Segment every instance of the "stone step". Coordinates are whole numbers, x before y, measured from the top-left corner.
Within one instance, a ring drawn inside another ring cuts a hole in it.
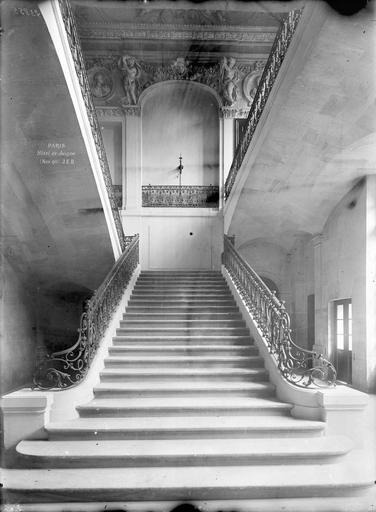
[[[146,276],[153,275],[162,276],[166,275],[170,276],[185,275],[214,275],[222,277],[220,270],[204,269],[197,270],[193,269],[188,269],[186,270],[142,270],[139,276]]]
[[[323,422],[296,419],[290,416],[241,416],[219,415],[175,416],[156,416],[117,418],[88,417],[52,423],[47,425],[46,429],[49,439],[63,439],[67,437],[77,439],[171,439],[213,438],[220,439],[231,437],[238,438],[269,438],[273,436],[281,438],[290,437],[310,437],[322,436],[325,426]]]
[[[105,511],[150,512],[160,512],[173,511],[179,505],[183,507],[182,502],[187,505],[186,511],[201,510],[207,512],[274,512],[278,510],[292,512],[361,512],[370,511],[375,502],[372,491],[360,491],[355,488],[356,497],[348,495],[344,497],[312,497],[298,498],[294,497],[282,499],[278,498],[247,499],[201,500],[191,500],[188,496],[185,500],[167,500],[121,501],[105,501],[85,502],[84,507],[82,503],[69,501],[49,503],[42,503],[38,501],[34,503],[22,503],[21,508],[22,512],[101,512]],[[17,492],[11,492],[13,497]]]
[[[172,313],[165,311],[167,312],[145,313],[128,313],[123,315],[123,319],[131,321],[134,320],[161,320],[165,321],[172,320],[172,321],[179,320],[242,320],[242,315],[238,312],[215,312],[209,313],[198,311],[193,313],[187,312],[176,313]]]
[[[159,345],[155,343],[153,346],[133,343],[134,344],[125,344],[109,347],[108,352],[109,356],[116,355],[141,357],[146,356],[182,356],[205,356],[220,355],[225,356],[248,355],[257,355],[258,351],[247,346],[219,345],[212,345],[207,347],[202,345]]]
[[[184,368],[188,367],[203,368],[240,368],[249,368],[262,367],[264,363],[263,358],[259,356],[187,356],[149,356],[143,355],[142,357],[125,355],[119,356],[106,357],[104,360],[105,367],[135,367],[139,368],[141,367],[148,368],[152,367],[157,368]]]
[[[137,279],[137,284],[156,284],[160,285],[167,284],[173,284],[176,286],[189,285],[193,284],[202,285],[206,285],[216,284],[226,286],[226,282],[224,281],[223,277],[211,276],[203,276],[199,277],[195,276],[178,276],[174,277],[168,276],[161,277],[149,276],[142,276]]]
[[[190,439],[189,443],[184,440],[175,439],[169,440],[56,440],[26,440],[19,443],[16,448],[17,454],[22,456],[22,461],[33,467],[65,468],[116,467],[156,467],[173,466],[177,467],[231,465],[274,465],[328,463],[345,454],[351,449],[350,439],[342,436],[327,436],[305,439],[250,439],[228,438],[224,444],[222,439]]]
[[[224,298],[220,297],[216,298],[201,298],[197,297],[192,299],[178,298],[171,299],[165,298],[134,298],[130,301],[130,305],[135,306],[141,306],[143,305],[154,306],[158,304],[162,306],[173,306],[180,305],[189,307],[192,306],[200,306],[201,308],[205,308],[208,306],[221,306],[230,307],[235,305],[234,299],[230,297],[231,298]]]
[[[231,294],[227,293],[218,292],[214,293],[181,293],[174,291],[169,292],[159,293],[142,292],[136,293],[132,293],[130,300],[131,303],[135,300],[156,300],[169,301],[178,300],[193,301],[198,300],[202,301],[207,300],[225,300],[232,301],[234,300]]]
[[[140,314],[147,313],[147,314],[156,313],[161,314],[161,312],[168,314],[170,313],[189,314],[194,314],[202,312],[204,311],[200,305],[190,304],[181,304],[167,305],[160,303],[155,303],[151,305],[142,305],[128,304],[126,311],[126,314],[130,313],[135,314],[142,313]],[[219,305],[211,305],[206,305],[204,310],[206,314],[217,313],[225,313],[229,314],[234,313],[238,313],[239,311],[236,305],[227,306]]]
[[[283,499],[319,497],[353,497],[360,494],[372,484],[371,478],[365,477],[363,471],[354,471],[351,458],[346,466],[315,463],[310,465],[300,464],[287,465],[281,470],[281,465],[203,466],[175,467],[143,467],[119,468],[115,471],[111,468],[86,468],[34,469],[4,470],[2,480],[7,498],[17,503],[38,502],[91,502],[107,500],[121,502],[167,500],[190,502],[197,500],[262,499]],[[279,506],[276,510],[282,510]]]
[[[183,284],[184,285],[177,286],[175,282],[173,283],[147,283],[137,282],[133,290],[134,292],[143,291],[157,292],[160,291],[162,292],[167,291],[179,291],[183,292],[188,291],[197,292],[206,291],[210,292],[215,291],[215,292],[220,291],[229,292],[230,289],[226,283],[210,283],[208,284],[195,282]]]
[[[132,297],[136,297],[140,295],[145,296],[149,296],[158,297],[166,295],[174,295],[179,296],[191,295],[195,296],[197,295],[205,297],[206,296],[210,297],[215,296],[225,296],[232,297],[230,289],[225,287],[218,289],[211,287],[213,286],[203,289],[185,289],[179,286],[174,287],[169,289],[164,289],[162,288],[145,290],[144,288],[135,288],[132,292]]]
[[[293,405],[280,402],[274,399],[269,398],[241,397],[234,396],[214,397],[182,397],[166,397],[162,400],[159,398],[99,398],[93,399],[89,404],[78,406],[76,409],[81,417],[103,416],[106,417],[152,416],[207,415],[219,414],[226,415],[267,415],[285,415],[289,413]]]
[[[212,382],[204,380],[199,381],[179,380],[172,381],[153,381],[150,385],[143,382],[124,382],[101,383],[94,388],[94,396],[98,398],[133,397],[145,398],[150,397],[160,397],[162,404],[165,397],[222,396],[250,396],[263,397],[272,395],[275,391],[275,387],[271,384],[267,382],[226,382],[225,380],[221,382]]]
[[[148,319],[138,319],[140,320],[126,319],[120,321],[120,327],[128,328],[140,327],[163,328],[182,327],[186,328],[199,327],[211,328],[226,327],[239,327],[246,328],[246,323],[242,320],[235,319],[226,320],[220,319],[210,320],[182,319],[178,320],[164,319],[160,320]]]
[[[214,381],[226,381],[233,380],[245,382],[250,382],[265,381],[268,374],[264,368],[231,368],[223,369],[193,368],[167,369],[159,368],[155,369],[125,368],[105,368],[100,374],[100,378],[101,382],[112,382],[120,381],[122,382],[142,380],[144,382],[153,382],[157,380],[172,381],[189,378],[191,382],[203,379]]]
[[[139,335],[131,336],[129,334],[124,336],[115,336],[112,341],[114,346],[131,343],[139,344],[139,343],[151,346],[154,346],[155,344],[167,346],[174,345],[190,346],[191,345],[202,345],[208,347],[212,345],[226,345],[231,344],[232,346],[241,345],[247,346],[252,349],[257,349],[253,341],[250,336],[238,336],[234,335],[224,336],[210,336],[206,335],[196,336],[166,336],[162,335],[158,336],[137,336]]]
[[[167,335],[171,336],[176,335],[180,336],[199,335],[209,335],[213,336],[218,335],[230,334],[241,336],[249,336],[249,332],[248,328],[240,327],[224,327],[220,328],[208,327],[171,327],[167,328],[149,327],[151,328],[143,327],[127,327],[118,328],[116,331],[116,336],[137,335],[153,335],[160,336]]]

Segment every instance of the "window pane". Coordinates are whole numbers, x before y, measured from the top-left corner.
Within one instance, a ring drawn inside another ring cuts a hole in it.
[[[348,340],[349,346],[348,348],[351,352],[352,348],[352,337],[350,334]]]
[[[352,319],[352,304],[350,301],[348,308],[348,315],[349,319]]]
[[[344,331],[343,326],[344,328],[343,320],[337,320],[337,335],[341,334],[342,336],[344,333]]]
[[[336,314],[337,319],[342,319],[344,318],[343,313],[343,305],[337,305],[337,316]]]
[[[337,335],[337,349],[343,350],[344,348],[344,338],[343,334],[339,334],[341,335]]]
[[[351,337],[352,334],[352,323],[351,319],[349,319],[348,326],[348,332]]]

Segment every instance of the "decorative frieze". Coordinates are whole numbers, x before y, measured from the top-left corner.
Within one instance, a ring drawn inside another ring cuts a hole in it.
[[[148,185],[142,187],[142,207],[163,207],[196,208],[217,208],[219,199],[219,187],[211,185],[207,186],[198,186],[188,185],[184,186],[172,185]]]
[[[258,44],[272,44],[275,38],[275,29],[254,30],[248,27],[232,27],[220,25],[215,25],[211,26],[205,25],[205,27],[195,24],[185,24],[181,25],[173,24],[120,23],[90,22],[85,22],[80,25],[80,36],[84,39],[106,39],[115,40],[132,39],[155,40],[178,40],[201,41],[214,41],[243,42]]]
[[[96,111],[98,116],[101,117],[123,117],[124,113],[123,114],[123,109],[120,107],[106,107],[100,108],[102,107],[96,107]]]
[[[224,107],[220,107],[220,112],[223,118],[228,119],[230,118],[235,119],[240,119],[238,118],[244,119],[248,117],[249,112],[249,108],[242,108]]]
[[[141,107],[137,105],[126,105],[122,106],[122,112],[127,116],[140,116],[141,114]]]
[[[26,16],[40,17],[41,15],[40,10],[37,8],[30,8],[20,7],[16,7],[14,10],[14,11],[17,15]]]
[[[214,90],[221,99],[223,108],[221,113],[226,117],[246,117],[266,61],[261,60],[252,62],[248,64],[238,64],[234,57],[224,57],[217,63],[202,63],[192,62],[185,57],[179,56],[169,63],[165,64],[146,62],[137,59],[131,55],[125,54],[120,56],[103,56],[89,57],[86,62],[94,97],[99,107],[104,107],[103,102],[110,107],[121,107],[127,115],[139,115],[140,111],[137,107],[141,93],[154,84],[166,81],[191,81],[206,85]]]

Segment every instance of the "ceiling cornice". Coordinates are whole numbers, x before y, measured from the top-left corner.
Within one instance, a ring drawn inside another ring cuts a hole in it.
[[[135,24],[123,23],[119,24],[94,22],[96,23],[87,23],[79,28],[80,37],[85,40],[93,39],[116,40],[132,39],[153,40],[175,40],[208,41],[212,42],[216,41],[262,43],[273,43],[276,34],[276,30],[269,27],[254,27],[250,28],[238,27],[206,26],[191,25]]]

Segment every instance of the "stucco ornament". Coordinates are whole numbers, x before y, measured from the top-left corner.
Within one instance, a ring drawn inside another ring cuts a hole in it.
[[[184,57],[177,57],[175,61],[173,62],[171,66],[174,72],[181,76],[186,74],[188,70],[189,61]]]
[[[112,93],[113,89],[113,81],[111,75],[108,70],[102,67],[95,67],[89,71],[89,80],[91,91],[94,97],[100,99],[105,99],[109,97]]]
[[[255,96],[260,79],[262,75],[265,63],[261,61],[256,61],[255,65],[253,70],[245,76],[242,87],[244,96],[247,100],[249,106],[251,105]]]
[[[237,101],[238,97],[238,86],[239,74],[238,70],[236,66],[236,59],[232,57],[229,58],[223,57],[220,63],[220,80],[223,98],[227,104],[231,106]]]
[[[131,105],[136,105],[140,91],[140,79],[142,71],[140,65],[137,60],[133,57],[128,55],[124,55],[120,57],[118,62],[118,66],[123,74],[123,86],[125,93],[124,103]]]

